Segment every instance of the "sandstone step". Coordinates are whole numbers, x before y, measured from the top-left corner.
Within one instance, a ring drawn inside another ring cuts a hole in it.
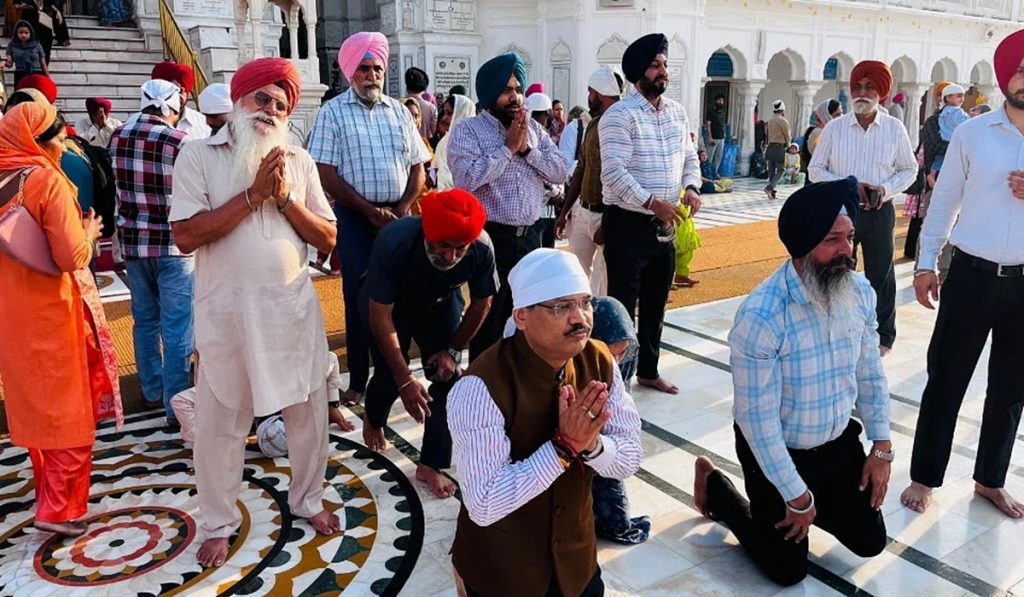
[[[70,28],[70,36],[73,45],[80,40],[142,39],[142,35],[139,30],[132,28],[101,27],[97,25],[89,26],[76,26]]]
[[[155,62],[145,61],[136,62],[114,61],[62,61],[54,61],[50,66],[50,70],[55,76],[67,73],[96,74],[135,74],[148,76]]]
[[[101,72],[81,73],[67,72],[57,68],[52,68],[50,72],[51,78],[63,89],[67,89],[71,86],[88,86],[95,88],[130,86],[137,88],[148,79],[152,67],[148,65],[143,65],[147,67],[144,72],[130,73]]]
[[[127,62],[155,64],[163,60],[163,53],[158,50],[147,50],[142,40],[137,41],[121,40],[115,44],[124,44],[125,47],[118,47],[103,49],[86,49],[73,47],[65,48],[53,48],[51,58],[52,62],[91,62],[95,61],[114,62]]]

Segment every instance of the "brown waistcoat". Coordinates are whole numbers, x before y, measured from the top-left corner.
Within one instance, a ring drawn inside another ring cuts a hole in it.
[[[597,570],[596,549],[591,493],[592,469],[576,462],[545,491],[501,520],[485,528],[472,522],[465,507],[461,508],[453,550],[453,563],[468,587],[486,596],[545,596],[554,576],[563,595],[575,597],[580,594]],[[579,393],[592,379],[612,384],[614,362],[605,345],[590,341],[581,354],[567,363],[563,378],[532,351],[520,332],[511,338],[500,341],[478,357],[467,370],[467,374],[481,377],[505,419],[505,431],[511,443],[512,462],[524,460],[553,437],[558,425],[557,395],[561,385],[572,385]]]

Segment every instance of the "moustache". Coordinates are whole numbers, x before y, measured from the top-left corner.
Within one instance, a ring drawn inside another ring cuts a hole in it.
[[[585,331],[588,335],[591,331],[591,327],[585,324],[581,323],[577,323],[572,326],[564,335],[567,337],[575,334],[581,331]]]
[[[838,256],[830,261],[824,266],[827,270],[836,270],[842,268],[849,270],[854,270],[856,266],[856,262],[851,256]]]

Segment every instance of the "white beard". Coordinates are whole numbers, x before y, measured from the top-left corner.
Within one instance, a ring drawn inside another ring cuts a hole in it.
[[[809,300],[817,307],[829,316],[831,324],[855,317],[859,301],[856,291],[853,271],[847,271],[832,280],[827,286],[822,284],[813,267],[808,260],[800,277]]]
[[[263,158],[276,147],[284,147],[288,145],[287,118],[274,119],[274,126],[262,121],[256,122],[257,118],[269,118],[262,111],[249,113],[236,104],[228,117],[228,124],[234,145],[234,167],[231,175],[236,185],[246,188],[252,185]]]
[[[877,111],[878,103],[870,100],[855,100],[853,104],[854,113],[862,116],[871,114]]]

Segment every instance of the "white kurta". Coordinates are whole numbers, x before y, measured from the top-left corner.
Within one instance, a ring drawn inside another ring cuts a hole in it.
[[[226,236],[196,251],[194,306],[196,348],[201,355],[203,375],[217,401],[233,411],[251,408],[256,416],[265,416],[307,400],[309,394],[323,385],[329,371],[328,350],[320,304],[307,269],[307,245],[270,200]],[[229,127],[225,126],[212,138],[187,143],[175,163],[170,221],[179,221],[222,206],[244,189],[231,179],[234,163]],[[314,162],[304,150],[294,147],[285,167],[293,195],[314,213],[334,222],[335,218],[324,194]]]

